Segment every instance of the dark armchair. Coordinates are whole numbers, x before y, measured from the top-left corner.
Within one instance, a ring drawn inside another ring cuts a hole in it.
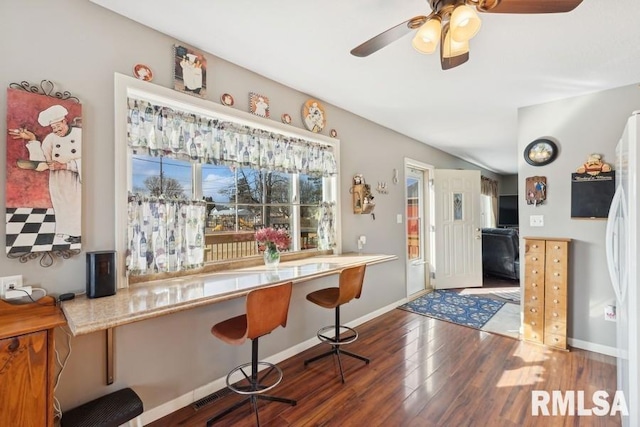
[[[482,228],[482,249],[483,271],[486,274],[514,280],[519,280],[519,239],[517,229],[501,228]]]

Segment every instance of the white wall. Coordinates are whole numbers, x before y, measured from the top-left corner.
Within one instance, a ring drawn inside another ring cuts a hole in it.
[[[154,70],[154,84],[172,87],[172,45],[180,42],[83,0],[2,0],[0,4],[0,16],[5,18],[0,29],[1,85],[7,88],[10,82],[52,80],[58,90],[67,90],[79,97],[83,105],[83,212],[82,228],[83,251],[114,249],[114,111],[113,72],[130,74],[135,63],[145,63]],[[235,300],[116,328],[115,333],[115,385],[105,386],[104,334],[96,333],[72,339],[73,352],[56,393],[64,410],[99,396],[129,385],[139,393],[148,410],[222,376],[239,360],[249,359],[250,348],[223,346],[209,334],[209,329],[215,322],[242,312],[244,302]],[[405,156],[442,168],[479,168],[326,103],[327,129],[337,129],[341,143],[342,238],[344,251],[356,251],[356,235],[368,236],[365,252],[394,254],[404,260],[404,224],[396,224],[396,214],[404,213],[403,164]],[[285,111],[293,117],[293,126],[302,127],[299,111],[308,96],[208,54],[208,98],[216,103],[223,92],[233,94],[237,108],[248,112],[248,93],[252,91],[269,96],[272,116],[276,121]],[[289,324],[286,330],[276,331],[261,343],[261,357],[265,357],[313,337],[319,327],[332,322],[332,312],[309,306],[304,297],[308,292],[335,282],[328,278],[295,286]],[[68,260],[59,260],[49,269],[40,268],[35,261],[25,264],[0,256],[0,275],[23,274],[26,284],[40,286],[55,294],[83,290],[85,286],[85,253]],[[348,322],[405,297],[405,270],[402,260],[370,268],[366,276],[363,298],[342,309],[343,321]],[[350,212],[351,197],[348,191],[354,173],[362,173],[369,183],[389,182],[389,195],[377,195],[376,221],[370,215],[356,216]],[[400,185],[391,185],[393,168],[401,170]],[[6,94],[0,95],[0,117],[6,117]],[[5,138],[0,144],[0,164],[6,161]],[[7,136],[6,123],[1,120],[0,133]],[[0,174],[0,189],[5,187],[5,174]],[[5,235],[5,223],[0,221],[0,235]],[[4,198],[0,196],[0,211],[5,210]],[[482,172],[489,177],[500,179],[494,173]]]
[[[604,321],[604,306],[616,302],[607,271],[604,240],[606,220],[571,219],[570,215],[571,189],[571,173],[586,161],[590,153],[601,153],[604,161],[613,165],[615,161],[615,147],[621,135],[627,119],[631,112],[640,108],[640,90],[636,84],[597,93],[519,109],[518,117],[519,177],[519,194],[525,195],[525,177],[538,175],[547,177],[547,201],[537,207],[527,205],[522,196],[519,201],[520,237],[533,236],[564,237],[573,239],[570,245],[568,334],[572,339],[607,346],[615,347],[615,323]],[[526,163],[522,155],[524,149],[531,141],[544,137],[557,141],[559,155],[552,164],[536,168]],[[544,215],[544,228],[534,228],[529,226],[529,215]]]

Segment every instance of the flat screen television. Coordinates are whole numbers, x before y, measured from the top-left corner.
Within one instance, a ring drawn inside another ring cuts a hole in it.
[[[498,226],[503,227],[519,227],[518,210],[518,195],[500,195],[498,202]]]

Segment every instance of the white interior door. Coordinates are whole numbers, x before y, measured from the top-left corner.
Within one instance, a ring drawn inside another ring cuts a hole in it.
[[[479,171],[456,170],[435,170],[435,238],[436,242],[435,259],[435,278],[432,283],[436,289],[475,287],[482,287],[482,267],[481,210],[480,198],[481,192],[481,177]]]
[[[425,176],[429,171],[406,165],[405,170],[405,189],[406,199],[405,203],[406,225],[405,231],[406,235],[406,246],[407,296],[415,294],[426,289],[429,279],[429,269],[426,240],[427,236],[426,230],[427,218],[427,200],[425,188],[425,182],[429,181]]]

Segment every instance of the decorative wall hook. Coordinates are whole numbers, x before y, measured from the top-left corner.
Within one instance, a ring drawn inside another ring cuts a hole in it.
[[[58,91],[54,92],[55,84],[49,80],[46,79],[41,81],[39,86],[25,81],[20,82],[22,83],[10,83],[9,86],[11,88],[21,90],[35,94],[39,94],[62,100],[71,100],[79,103],[81,101],[76,97],[71,95],[71,93],[67,91],[61,92]]]

